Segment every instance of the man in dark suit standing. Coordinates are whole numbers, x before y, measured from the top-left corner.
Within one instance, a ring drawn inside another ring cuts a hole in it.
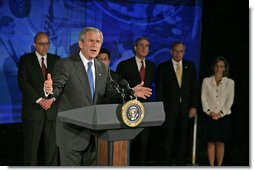
[[[118,64],[116,72],[120,74],[125,79],[129,82],[130,86],[132,87],[136,85],[142,81],[144,82],[144,86],[152,88],[152,84],[154,79],[155,71],[155,64],[152,62],[146,59],[147,56],[149,52],[149,40],[145,37],[141,37],[136,39],[134,48],[135,52],[135,56],[131,58],[121,62]],[[142,166],[146,165],[146,160],[148,148],[149,128],[145,128],[135,139],[131,141],[131,156],[130,161],[131,165]],[[138,99],[142,102],[148,102],[152,99],[149,98],[147,99]]]
[[[99,53],[97,57],[95,58],[102,61],[105,65],[110,66],[110,52],[106,49],[105,48],[101,48]],[[107,95],[106,97],[105,95],[104,102],[102,103],[107,104],[118,103],[122,103],[122,98],[118,96]],[[122,80],[121,75],[110,69],[110,74],[113,80],[115,80],[116,82],[120,82],[118,81]]]
[[[105,65],[100,61],[95,58],[99,53],[103,40],[103,34],[99,29],[91,27],[87,27],[80,32],[78,43],[80,48],[80,52],[67,58],[60,60],[56,65],[52,77],[48,74],[48,80],[44,82],[46,92],[53,93],[54,98],[59,104],[58,108],[59,112],[82,107],[103,103],[104,98],[107,93],[115,94],[113,92],[109,92],[108,86],[111,80],[109,69],[109,67]],[[67,166],[96,165],[97,159],[97,155],[96,142],[95,138],[88,129],[63,122],[57,118],[56,127],[57,144],[60,152],[60,165]],[[144,98],[151,96],[151,90],[148,88],[142,87],[142,83],[136,87],[134,89],[136,95]],[[52,85],[52,79],[53,81],[53,88]]]
[[[55,128],[55,124],[57,113],[57,104],[52,104],[53,100],[46,100],[46,98],[43,89],[44,82],[46,78],[47,73],[51,73],[56,62],[61,57],[48,53],[50,43],[49,38],[47,34],[42,32],[38,32],[34,38],[34,42],[35,52],[22,56],[19,63],[18,77],[19,85],[23,95],[22,108],[23,131],[24,135],[24,165],[26,166],[31,165],[35,166],[40,165],[52,166],[57,165],[57,159],[58,153],[56,145]],[[42,146],[43,151],[39,153],[39,146]],[[43,159],[42,163],[38,162],[38,157]]]
[[[166,115],[165,123],[161,127],[159,134],[161,144],[159,144],[160,151],[159,152],[161,165],[170,165],[174,164],[179,165],[185,165],[187,152],[188,132],[188,126],[190,118],[193,118],[196,114],[196,73],[194,64],[189,61],[183,59],[185,52],[185,45],[181,42],[174,42],[171,47],[170,53],[171,51],[172,58],[170,61],[160,64],[158,68],[158,72],[156,84],[157,100],[163,102]]]

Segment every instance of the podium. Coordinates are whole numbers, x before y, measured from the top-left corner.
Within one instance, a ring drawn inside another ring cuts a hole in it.
[[[142,122],[136,127],[129,127],[124,124],[121,117],[121,108],[123,104],[114,104],[96,105],[73,109],[67,111],[59,112],[58,116],[61,121],[90,129],[95,136],[98,137],[98,156],[97,165],[102,166],[129,166],[129,149],[130,144],[129,141],[136,137],[145,127],[160,126],[165,120],[165,115],[163,106],[163,102],[147,102],[143,103],[145,110],[145,116]]]

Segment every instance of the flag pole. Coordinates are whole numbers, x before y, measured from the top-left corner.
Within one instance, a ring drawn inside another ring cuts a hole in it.
[[[194,128],[193,133],[193,140],[192,155],[192,165],[195,165],[196,163],[196,144],[197,130],[197,116],[196,114],[194,121],[194,126],[193,130]]]

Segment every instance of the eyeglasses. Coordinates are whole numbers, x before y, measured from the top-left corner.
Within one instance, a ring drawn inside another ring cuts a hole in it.
[[[47,47],[51,44],[49,42],[45,43],[41,42],[37,42],[35,43],[42,47]]]

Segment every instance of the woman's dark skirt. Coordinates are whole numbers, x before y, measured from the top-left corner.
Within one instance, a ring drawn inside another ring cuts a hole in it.
[[[228,142],[232,140],[231,124],[230,115],[227,115],[217,120],[213,120],[212,118],[205,114],[204,121],[204,123],[202,124],[204,128],[203,131],[203,138],[202,138],[204,142]]]

